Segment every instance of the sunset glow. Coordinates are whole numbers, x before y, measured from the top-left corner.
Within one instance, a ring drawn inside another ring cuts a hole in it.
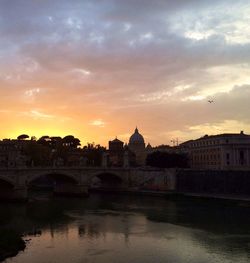
[[[126,142],[137,125],[147,141],[154,145],[161,144],[171,144],[171,140],[178,137],[180,141],[199,137],[205,134],[216,134],[226,132],[241,132],[250,133],[249,110],[250,86],[250,5],[248,0],[217,0],[213,1],[185,0],[170,1],[130,0],[81,1],[51,0],[36,1],[30,0],[1,0],[0,5],[0,134],[0,138],[14,138],[23,133],[38,137],[44,135],[54,135],[63,136],[71,134],[81,139],[82,144],[93,142],[107,145],[108,140],[117,137]],[[214,100],[213,104],[207,103],[210,99]]]

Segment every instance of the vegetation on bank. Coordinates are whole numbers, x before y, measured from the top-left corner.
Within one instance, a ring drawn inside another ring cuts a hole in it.
[[[18,254],[18,252],[24,250],[26,246],[25,242],[22,238],[21,234],[11,229],[3,229],[1,230],[0,231],[0,261],[2,261],[7,258],[10,257],[12,257]]]
[[[172,153],[157,151],[148,155],[146,160],[146,164],[153,167],[164,168],[187,168],[189,167],[187,155],[178,153]]]
[[[107,148],[98,144],[90,143],[82,147],[80,140],[72,135],[68,135],[64,137],[56,136],[51,136],[45,135],[39,138],[25,134],[22,134],[17,137],[17,140],[10,140],[6,139],[6,143],[10,143],[9,148],[12,142],[13,142],[11,151],[19,151],[19,165],[25,165],[29,167],[36,166],[80,166],[102,166],[102,161],[103,153],[107,152]],[[156,151],[150,151],[146,159],[146,165],[161,168],[188,168],[189,164],[188,155],[171,151],[171,147],[166,145],[162,145],[156,148]],[[118,155],[123,156],[125,150],[129,150],[129,158],[130,166],[137,166],[136,161],[136,154],[131,151],[127,147],[123,147],[120,152],[115,153],[117,158],[119,159]],[[8,166],[7,158],[2,161],[2,166]],[[112,165],[112,158],[108,158],[108,165]],[[123,166],[122,161],[116,166]],[[167,149],[170,151],[165,151]]]
[[[22,156],[22,161],[25,165],[30,166],[42,166],[61,165],[65,165],[70,166],[79,165],[80,161],[85,164],[89,166],[101,166],[102,156],[103,152],[105,152],[106,148],[98,144],[90,143],[82,147],[80,140],[72,135],[68,135],[64,137],[54,136],[51,137],[47,135],[45,135],[38,139],[34,136],[30,136],[26,134],[22,134],[17,137],[17,140],[4,139],[6,143],[11,143],[7,146],[10,147],[12,141],[13,143],[13,151],[19,151]],[[8,166],[7,161],[2,161],[2,166]]]

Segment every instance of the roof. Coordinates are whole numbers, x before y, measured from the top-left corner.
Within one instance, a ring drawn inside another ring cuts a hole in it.
[[[245,138],[250,139],[250,135],[245,134],[242,130],[240,133],[226,133],[214,135],[206,135],[197,139],[187,141],[180,144],[181,145],[185,145],[195,141],[200,141],[205,139],[209,139],[224,138],[232,137],[237,138]]]
[[[250,138],[250,135],[244,134],[244,132],[240,132],[242,133],[226,133],[215,135],[206,135],[202,137],[197,139],[197,140],[208,139],[214,138],[229,137],[235,137]]]
[[[125,143],[123,142],[116,137],[114,140],[110,141],[112,143]]]

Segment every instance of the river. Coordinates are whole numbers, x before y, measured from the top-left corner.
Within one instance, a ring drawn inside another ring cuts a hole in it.
[[[199,201],[189,199],[169,200],[159,197],[103,195],[93,194],[88,198],[78,199],[55,198],[42,194],[38,198],[34,198],[26,204],[0,204],[0,228],[9,227],[23,233],[24,239],[28,240],[26,249],[13,258],[6,259],[4,263],[129,263],[211,263],[245,263],[250,262],[250,207],[235,206],[230,203]]]

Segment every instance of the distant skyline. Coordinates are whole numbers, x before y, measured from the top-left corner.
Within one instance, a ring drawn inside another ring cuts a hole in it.
[[[71,134],[81,139],[82,144],[93,141],[97,144],[107,145],[109,139],[117,137],[126,142],[137,126],[147,142],[153,145],[171,144],[171,140],[178,137],[180,141],[201,137],[205,134],[214,134],[230,132],[239,133],[242,129],[246,133],[250,133],[249,103],[250,93],[250,1],[216,0],[212,1],[200,0],[79,0],[70,1],[62,0],[44,0],[40,1],[26,0],[0,0],[0,11],[0,138],[14,138],[23,133],[33,136],[52,135],[64,136]]]

